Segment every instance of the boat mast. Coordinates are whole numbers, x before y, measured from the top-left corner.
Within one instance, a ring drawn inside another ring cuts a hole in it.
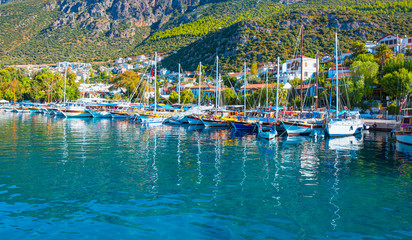
[[[268,65],[266,68],[266,105],[268,108]]]
[[[66,103],[66,85],[67,71],[67,66],[65,69],[65,73],[64,78],[65,76],[64,81],[64,103]]]
[[[318,86],[319,84],[318,79],[319,71],[319,67],[318,52],[316,55],[316,102],[315,109],[318,110]]]
[[[178,69],[178,73],[179,71],[178,76],[178,104],[180,104],[181,93],[180,90],[181,89],[180,86],[180,80],[181,76],[180,69],[181,67],[179,62]]]
[[[278,102],[279,86],[279,76],[280,78],[279,74],[280,70],[279,61],[279,56],[277,59],[277,83],[276,98],[276,120],[278,119],[279,107]]]
[[[217,55],[216,57],[216,64],[217,62],[216,67],[216,91],[215,96],[216,106],[214,107],[218,108],[219,104],[218,98],[219,88],[218,90],[219,86],[219,76],[218,67],[219,59]]]
[[[218,92],[219,90],[218,99],[219,100],[218,103],[219,107],[221,104],[221,74],[219,74],[219,86],[218,84],[219,87]]]
[[[302,87],[303,83],[303,26],[302,24],[301,31],[301,78],[300,89],[301,111],[301,116],[302,118],[303,106],[303,85]]]
[[[155,52],[155,67],[154,80],[155,86],[154,84],[155,88],[154,91],[155,91],[154,96],[155,100],[154,98],[154,112],[158,111],[157,110],[157,52]]]
[[[200,61],[199,66],[199,92],[198,101],[198,105],[200,108],[201,100],[201,79],[202,71],[201,66],[202,66]]]
[[[244,115],[246,115],[246,88],[247,84],[246,73],[246,62],[244,62],[244,85],[245,83],[244,88]]]
[[[338,70],[338,51],[337,32],[335,32],[335,48],[336,68],[336,117],[338,117],[339,109],[339,93]]]

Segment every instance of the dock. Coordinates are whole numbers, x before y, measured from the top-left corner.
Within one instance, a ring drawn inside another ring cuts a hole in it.
[[[383,131],[391,131],[396,128],[400,126],[400,122],[398,122],[395,120],[376,119],[362,119],[365,125],[370,127],[370,130]]]

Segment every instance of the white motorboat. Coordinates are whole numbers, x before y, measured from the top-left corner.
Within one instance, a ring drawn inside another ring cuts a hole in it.
[[[61,113],[66,117],[68,118],[87,117],[92,117],[92,114],[88,111],[84,105],[85,104],[77,103],[66,103],[66,106],[58,110]]]

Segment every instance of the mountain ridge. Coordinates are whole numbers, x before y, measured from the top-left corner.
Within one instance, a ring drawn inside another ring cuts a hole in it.
[[[394,24],[411,14],[412,3],[400,0],[394,1],[345,0],[337,1],[290,1],[212,0],[203,1],[197,0],[161,0],[157,1],[141,0],[107,0],[91,1],[69,0],[26,0],[26,1],[2,4],[0,8],[0,23],[4,30],[0,34],[0,61],[5,64],[26,63],[49,63],[66,60],[87,61],[105,61],[118,57],[149,53],[156,51],[182,54],[190,47],[212,50],[210,47],[199,44],[214,34],[225,34],[224,29],[236,29],[238,22],[253,24],[255,20],[255,29],[250,29],[248,35],[266,35],[261,29],[277,32],[286,29],[293,30],[303,19],[311,25],[315,25],[310,19],[324,20],[329,17],[323,14],[321,19],[315,15],[319,10],[340,10],[342,15],[351,15],[352,20],[343,22],[339,27],[343,29],[357,28],[376,28],[376,24],[384,28],[378,33],[396,31],[411,34],[412,27],[403,23],[401,28],[395,28],[389,24],[379,24],[378,18],[383,17]],[[247,49],[248,42],[239,42],[240,46],[229,42],[227,46],[223,40],[220,47],[225,48],[224,52],[238,54],[241,48]],[[368,21],[358,21],[362,16],[356,16],[355,12],[368,14]],[[268,19],[275,22],[267,29],[261,26]],[[261,46],[271,49],[269,42],[260,41]],[[164,65],[168,65],[167,61],[175,59],[172,53]],[[281,51],[290,52],[286,44]],[[289,20],[284,21],[276,16],[281,16]],[[225,55],[233,60],[233,56]],[[328,26],[318,26],[322,29]],[[216,35],[217,39],[224,37]],[[280,25],[279,29],[273,26]],[[240,35],[236,31],[235,36]],[[244,38],[250,41],[254,39]]]

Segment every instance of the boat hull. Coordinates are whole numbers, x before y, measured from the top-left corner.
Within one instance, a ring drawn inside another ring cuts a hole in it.
[[[60,110],[60,111],[65,117],[70,118],[85,118],[92,117],[92,116],[88,111],[74,110]],[[57,112],[56,115],[58,115]]]
[[[408,133],[399,132],[395,132],[395,136],[397,141],[398,142],[409,145],[412,145],[412,134]]]
[[[111,118],[112,116],[112,114],[110,112],[106,111],[98,111],[88,110],[91,115],[95,118]]]
[[[340,121],[329,123],[327,125],[326,129],[326,133],[331,137],[335,137],[346,136],[355,135],[361,133],[361,132],[363,128],[363,123],[359,121],[355,121],[352,120],[348,121]]]
[[[249,131],[253,131],[257,130],[257,128],[255,123],[246,122],[234,121],[230,122],[230,123],[235,130]]]
[[[126,113],[112,112],[110,112],[113,119],[114,118],[123,119],[127,119],[131,117],[131,116]]]
[[[258,136],[260,138],[268,140],[271,140],[275,138],[277,134],[275,130],[271,130],[269,131],[259,131]]]
[[[187,116],[186,118],[189,124],[192,125],[204,125],[202,120],[200,118],[192,116]]]
[[[297,136],[310,135],[314,130],[315,129],[322,129],[322,125],[320,124],[313,124],[302,122],[288,122],[284,121],[282,124],[284,128],[289,136]]]
[[[144,116],[140,116],[139,119],[139,123],[140,123],[144,126],[150,127],[151,126],[161,126],[166,119],[165,118],[153,117]]]
[[[229,128],[230,127],[230,123],[226,121],[220,120],[213,120],[205,119],[201,119],[203,123],[205,126],[206,127],[225,127]]]

